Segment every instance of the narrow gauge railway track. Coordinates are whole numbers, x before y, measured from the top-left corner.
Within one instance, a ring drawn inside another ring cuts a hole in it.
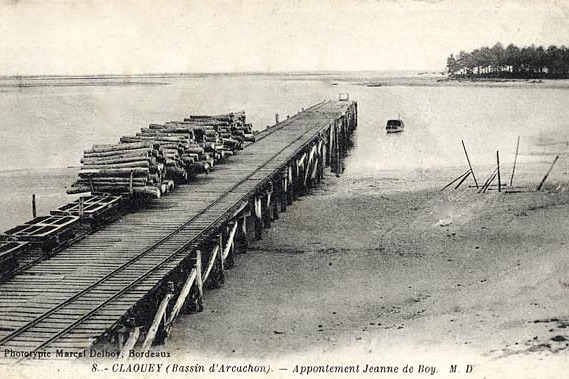
[[[90,325],[109,324],[105,320],[95,317],[105,307],[105,314],[119,317],[125,312],[121,309],[114,310],[110,304],[117,301],[131,305],[143,295],[152,289],[153,285],[142,285],[145,279],[162,277],[162,272],[169,263],[187,254],[187,248],[197,248],[201,239],[214,227],[224,220],[232,210],[239,207],[244,199],[271,173],[281,168],[284,163],[279,160],[275,164],[274,160],[288,150],[287,157],[305,145],[301,144],[296,148],[297,143],[308,136],[309,140],[314,137],[314,126],[306,128],[301,134],[297,129],[294,137],[287,135],[275,140],[275,150],[255,169],[247,166],[255,161],[259,162],[259,158],[252,155],[252,159],[244,159],[241,169],[233,171],[241,176],[237,181],[225,181],[220,177],[219,193],[209,196],[210,202],[182,224],[174,222],[166,225],[149,223],[148,226],[157,227],[156,237],[175,229],[123,263],[119,257],[116,261],[118,266],[109,272],[105,269],[109,262],[106,259],[97,263],[97,253],[92,253],[95,264],[90,265],[89,275],[84,276],[72,289],[62,285],[59,295],[46,299],[45,309],[40,306],[38,311],[39,315],[19,316],[21,324],[0,338],[0,346],[12,349],[22,349],[28,352],[47,348],[88,320]],[[297,117],[293,117],[264,132],[257,140],[268,137],[292,124]],[[83,344],[75,345],[72,339],[61,346],[83,348]],[[322,103],[310,108],[306,112],[317,110],[327,103]],[[84,245],[95,249],[101,246],[89,246],[87,238]],[[76,333],[79,338],[90,333]],[[25,297],[22,301],[22,306],[27,306]],[[78,292],[76,287],[84,287]],[[4,332],[9,328],[2,327]]]
[[[29,268],[42,261],[45,260],[45,254],[40,248],[36,248],[29,253],[29,257],[26,261],[22,263],[20,267],[14,271],[14,275],[25,271]],[[82,240],[87,237],[93,233],[86,232],[80,234],[66,242],[65,244],[53,250],[50,254],[54,255],[61,251],[65,249],[69,246],[77,242]],[[256,135],[256,141],[260,141],[280,128],[275,128],[268,128],[261,131]],[[306,110],[309,111],[322,105],[325,101],[314,105]],[[245,147],[248,146],[255,142],[246,142]],[[292,118],[296,117],[296,115]]]

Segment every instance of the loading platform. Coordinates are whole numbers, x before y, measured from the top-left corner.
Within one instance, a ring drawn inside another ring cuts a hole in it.
[[[340,158],[345,154],[350,134],[357,126],[357,103],[343,99],[319,103],[259,133],[256,142],[248,145],[208,175],[203,175],[190,184],[181,186],[167,196],[150,202],[137,212],[128,213],[93,233],[63,249],[53,256],[27,268],[0,286],[0,349],[12,351],[11,357],[25,359],[35,352],[42,352],[52,358],[97,348],[111,349],[122,354],[131,350],[148,351],[151,345],[165,339],[179,313],[201,311],[204,287],[217,287],[223,283],[223,271],[232,267],[234,254],[245,252],[248,240],[262,238],[263,230],[300,195],[321,179],[327,166],[337,173],[341,170]],[[78,212],[99,212],[109,208],[109,200],[56,211],[51,217],[76,220]],[[11,244],[26,244],[20,238]]]

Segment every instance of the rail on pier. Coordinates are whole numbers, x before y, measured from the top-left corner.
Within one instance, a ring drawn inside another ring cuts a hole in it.
[[[24,353],[43,352],[58,359],[58,352],[81,354],[91,347],[105,346],[105,351],[147,351],[153,343],[164,340],[178,315],[182,313],[201,311],[204,288],[216,288],[224,282],[224,270],[233,267],[235,254],[246,252],[248,240],[262,238],[263,232],[293,201],[322,179],[326,167],[339,174],[341,168],[341,160],[346,152],[350,135],[357,125],[357,106],[355,102],[338,100],[320,103],[269,128],[258,135],[257,142],[249,145],[209,175],[198,178],[195,183],[181,186],[166,197],[154,201],[140,211],[124,215],[120,219],[64,249],[49,259],[32,266],[0,286],[0,347],[14,352],[14,358],[25,358]]]

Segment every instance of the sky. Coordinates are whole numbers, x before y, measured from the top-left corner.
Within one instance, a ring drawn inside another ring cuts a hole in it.
[[[108,0],[81,1],[75,0],[0,0],[0,75],[47,75],[128,74],[178,72],[267,72],[302,71],[443,70],[449,54],[502,42],[505,46],[510,43],[518,45],[569,45],[569,0],[422,0],[317,0],[235,0],[231,1],[193,0],[140,0],[136,1]]]

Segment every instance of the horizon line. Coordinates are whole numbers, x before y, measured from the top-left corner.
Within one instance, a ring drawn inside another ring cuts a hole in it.
[[[175,76],[201,76],[218,75],[222,76],[241,75],[257,75],[302,74],[336,74],[354,73],[407,72],[421,72],[434,73],[447,72],[443,69],[409,69],[405,70],[383,69],[370,69],[368,70],[302,70],[280,71],[239,71],[231,72],[227,71],[211,72],[153,72],[130,74],[104,73],[92,74],[8,74],[4,75],[0,74],[0,79],[40,78],[58,78],[79,79],[83,78],[88,79],[122,77],[152,77]]]

